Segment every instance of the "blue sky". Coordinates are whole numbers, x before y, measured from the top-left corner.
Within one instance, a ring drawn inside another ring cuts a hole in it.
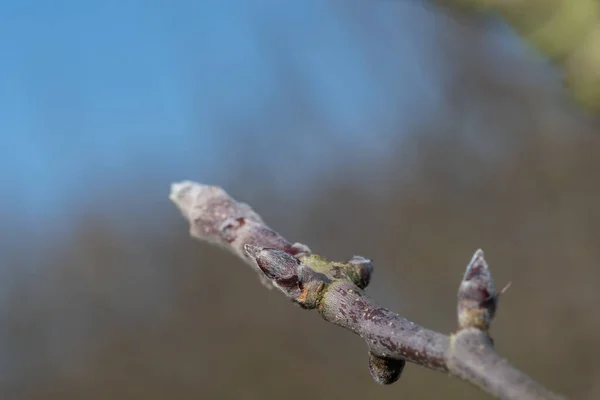
[[[4,2],[0,6],[0,179],[3,188],[10,188],[11,195],[0,198],[0,210],[20,216],[24,224],[52,217],[61,221],[86,194],[114,184],[133,185],[144,173],[162,181],[192,179],[217,182],[233,172],[226,169],[231,146],[243,140],[256,142],[258,149],[276,150],[278,145],[296,144],[310,164],[297,176],[315,174],[329,158],[323,154],[340,148],[384,152],[391,136],[418,120],[439,101],[441,75],[435,53],[436,15],[417,1],[295,1],[108,1],[96,2],[35,0]],[[285,128],[279,137],[260,133],[275,126]],[[334,138],[315,146],[320,130]],[[314,107],[307,117],[299,106],[303,101]],[[283,167],[289,174],[297,170],[291,163]],[[298,100],[298,88],[306,98]],[[320,118],[327,121],[326,125],[315,123]]]

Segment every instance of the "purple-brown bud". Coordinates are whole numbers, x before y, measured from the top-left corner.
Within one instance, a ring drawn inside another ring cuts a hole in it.
[[[459,329],[463,329],[473,327],[483,331],[487,331],[495,314],[497,305],[498,295],[495,290],[494,284],[491,273],[484,258],[484,254],[482,250],[477,250],[469,264],[459,288],[458,297],[458,317]]]

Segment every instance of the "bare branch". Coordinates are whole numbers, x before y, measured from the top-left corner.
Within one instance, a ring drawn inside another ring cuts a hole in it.
[[[459,329],[456,334],[448,336],[422,327],[375,303],[364,291],[370,280],[374,265],[369,259],[356,255],[346,262],[333,262],[313,254],[307,246],[298,243],[292,244],[266,225],[248,205],[235,201],[221,188],[187,181],[172,185],[170,197],[190,223],[190,233],[199,239],[223,246],[236,254],[256,270],[264,284],[278,289],[294,302],[307,309],[317,309],[325,320],[350,330],[364,339],[369,350],[369,369],[372,377],[380,384],[389,384],[398,380],[407,361],[469,381],[495,397],[502,399],[561,399],[500,357],[495,351],[488,330],[496,310],[499,295],[495,290],[491,274],[481,250],[477,250],[468,266],[458,292],[458,313]]]

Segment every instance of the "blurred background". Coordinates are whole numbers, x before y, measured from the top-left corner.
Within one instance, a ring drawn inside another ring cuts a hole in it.
[[[600,399],[600,261],[600,122],[570,106],[557,71],[519,40],[501,21],[424,1],[158,1],[34,1],[4,2],[0,7],[0,211],[0,396],[4,399],[266,399],[270,398],[485,399],[490,397],[467,384],[410,364],[398,384],[378,387],[369,377],[366,348],[359,338],[286,301],[278,292],[265,290],[249,267],[229,254],[189,238],[187,224],[168,199],[170,182],[186,179],[223,186],[233,197],[250,203],[268,223],[292,241],[304,242],[320,255],[343,260],[356,253],[373,259],[377,268],[369,292],[378,301],[413,321],[444,333],[455,330],[455,296],[464,268],[475,250],[483,247],[499,288],[513,281],[502,301],[492,333],[500,353],[551,388],[574,399]]]

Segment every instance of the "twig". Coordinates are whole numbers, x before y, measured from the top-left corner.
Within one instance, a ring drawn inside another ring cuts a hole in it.
[[[499,399],[563,399],[536,382],[503,359],[495,352],[488,330],[497,308],[499,294],[495,291],[492,277],[481,250],[476,251],[467,268],[458,292],[458,331],[449,336],[422,327],[375,303],[364,291],[369,282],[373,269],[371,260],[356,255],[346,262],[333,262],[313,254],[307,246],[298,243],[292,244],[266,225],[260,217],[248,205],[235,201],[222,188],[186,181],[173,184],[170,197],[190,223],[191,236],[228,248],[254,268],[265,285],[279,289],[294,302],[307,309],[317,309],[326,321],[339,325],[357,334],[365,340],[369,353],[369,366],[372,377],[380,384],[389,384],[398,380],[407,361],[469,381]]]

